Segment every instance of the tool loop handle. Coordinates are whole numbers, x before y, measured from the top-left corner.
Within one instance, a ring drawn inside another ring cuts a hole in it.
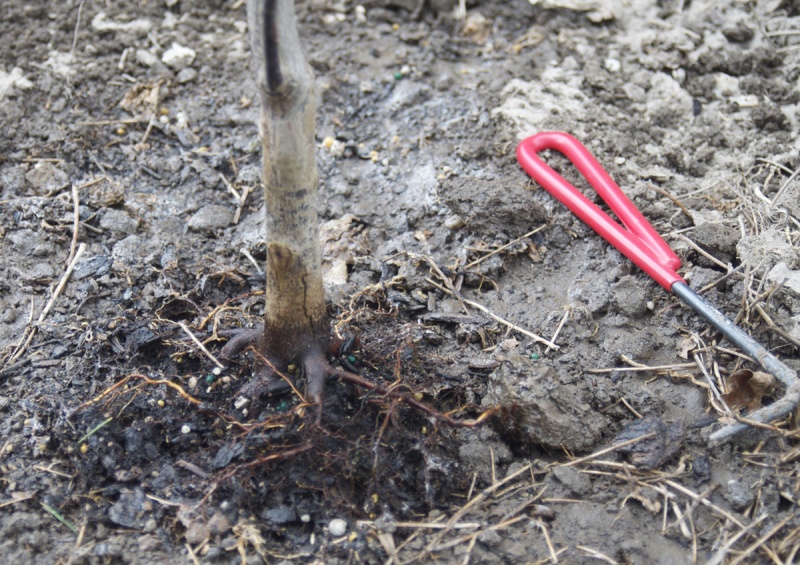
[[[537,182],[624,255],[670,292],[674,283],[684,281],[676,272],[681,261],[586,148],[575,138],[563,132],[543,132],[523,140],[517,148],[517,158],[524,170]],[[566,156],[617,216],[625,227],[616,222],[541,159],[537,153],[546,149],[556,150]]]

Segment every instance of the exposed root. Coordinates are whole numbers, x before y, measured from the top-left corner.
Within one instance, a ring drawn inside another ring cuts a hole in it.
[[[259,338],[264,332],[263,324],[251,329],[244,329],[238,330],[236,334],[232,337],[220,351],[219,356],[220,360],[228,364],[238,355],[251,346],[255,346]]]
[[[426,404],[415,399],[412,394],[395,390],[388,389],[375,384],[351,372],[329,367],[329,375],[351,383],[389,398],[395,398],[432,417],[438,421],[441,421],[453,427],[465,428],[471,428],[481,424],[498,410],[498,407],[491,408],[483,412],[478,418],[469,420],[456,420],[449,415],[441,412]]]
[[[335,379],[348,382],[362,388],[388,398],[398,400],[435,419],[453,427],[475,427],[483,422],[496,412],[496,407],[485,411],[476,419],[458,420],[426,404],[415,399],[413,394],[380,386],[369,381],[355,373],[333,367],[325,357],[324,352],[312,350],[298,363],[303,367],[307,382],[306,396],[301,395],[290,379],[254,348],[263,330],[263,325],[255,328],[242,330],[223,347],[219,355],[220,359],[229,362],[237,355],[249,348],[253,351],[257,362],[261,369],[257,370],[254,378],[240,389],[239,394],[250,398],[254,401],[260,398],[294,390],[298,397],[317,407],[315,422],[318,426],[321,422],[325,384],[328,379]]]

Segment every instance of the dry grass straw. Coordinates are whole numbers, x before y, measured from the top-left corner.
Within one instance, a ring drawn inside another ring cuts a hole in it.
[[[496,480],[496,471],[492,475],[492,484],[468,500],[446,520],[442,517],[428,522],[409,522],[359,521],[359,526],[367,528],[379,541],[390,557],[389,562],[396,564],[437,561],[445,551],[464,545],[462,563],[466,565],[470,562],[473,550],[480,536],[489,532],[503,531],[520,522],[527,520],[541,532],[549,554],[547,562],[558,563],[558,555],[567,548],[557,549],[553,544],[547,527],[540,517],[551,516],[548,508],[538,504],[545,489],[535,481],[534,470],[530,464],[519,469],[500,480]],[[486,524],[484,519],[497,504],[508,500],[512,496],[523,499],[502,513],[493,524]],[[421,551],[409,548],[410,543],[429,531],[434,531]],[[410,534],[400,544],[393,538],[398,530],[411,530]],[[464,520],[468,514],[475,514],[480,518],[476,520]],[[526,495],[523,490],[535,491]]]

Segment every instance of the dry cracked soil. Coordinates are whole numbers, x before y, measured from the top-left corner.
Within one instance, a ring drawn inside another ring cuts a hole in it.
[[[10,563],[794,563],[800,546],[800,444],[795,415],[710,447],[709,433],[784,394],[747,381],[756,365],[530,180],[514,159],[519,140],[547,129],[571,132],[588,147],[679,256],[688,283],[793,369],[800,368],[800,167],[797,108],[800,101],[800,13],[795,2],[776,0],[554,0],[526,1],[306,0],[297,3],[300,32],[317,81],[321,235],[334,340],[330,362],[359,374],[365,383],[329,382],[320,426],[302,400],[303,376],[289,368],[285,387],[266,399],[240,394],[253,369],[250,352],[221,370],[213,359],[235,329],[256,325],[262,305],[263,217],[255,84],[251,78],[244,2],[175,0],[28,2],[4,0],[0,15],[0,552]],[[544,159],[598,202],[562,156],[545,151]],[[437,412],[465,424],[482,418],[478,427],[450,425]]]

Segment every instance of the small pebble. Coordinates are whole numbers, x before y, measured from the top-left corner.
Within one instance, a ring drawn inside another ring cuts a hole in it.
[[[197,71],[191,67],[186,67],[179,71],[176,77],[177,81],[182,84],[192,81],[197,75]]]
[[[357,22],[363,23],[367,21],[366,14],[366,8],[362,5],[357,5],[355,8],[355,18]]]
[[[173,69],[178,71],[192,64],[196,56],[196,52],[192,49],[173,42],[170,48],[165,51],[161,59],[164,64]]]
[[[190,433],[191,429],[189,425],[188,424],[184,424],[181,428],[181,433],[185,435],[186,434]]]
[[[328,528],[331,535],[335,537],[339,537],[344,535],[347,530],[347,523],[344,519],[336,518],[329,522]]]
[[[138,49],[135,54],[135,58],[138,63],[144,66],[148,67],[152,67],[158,63],[158,57],[154,53],[142,49]]]
[[[609,58],[605,60],[604,65],[607,70],[612,73],[618,72],[621,68],[621,64],[619,60],[613,58]]]
[[[455,230],[460,228],[464,226],[465,224],[464,220],[459,216],[454,215],[447,217],[444,223],[445,227],[451,230]]]

